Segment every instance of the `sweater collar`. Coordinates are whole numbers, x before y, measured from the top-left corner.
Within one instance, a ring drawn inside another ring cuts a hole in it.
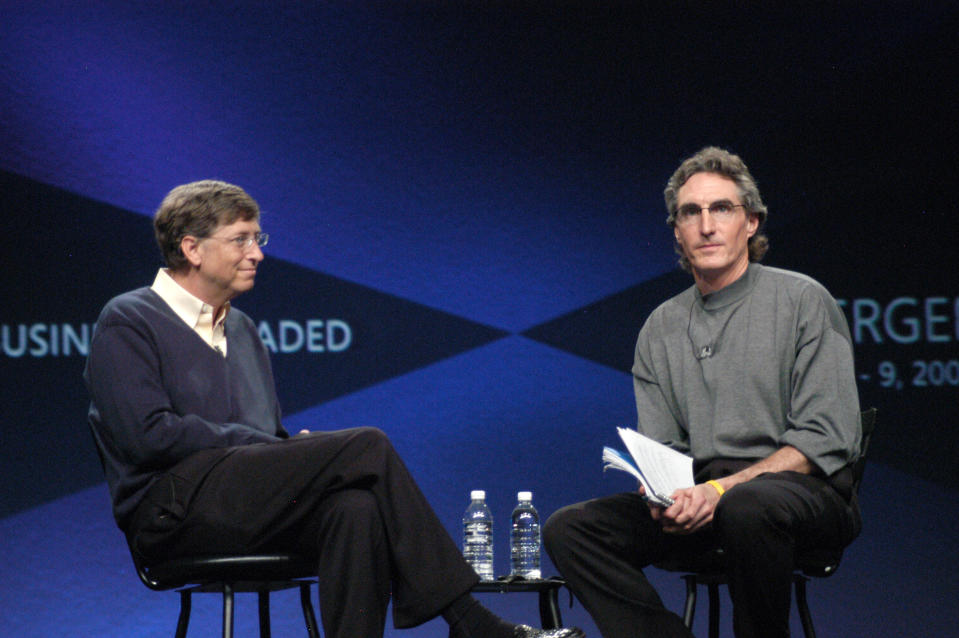
[[[697,300],[707,310],[715,310],[739,301],[747,296],[758,280],[762,269],[760,264],[751,262],[742,276],[734,282],[717,291],[703,295],[698,289],[694,287]]]

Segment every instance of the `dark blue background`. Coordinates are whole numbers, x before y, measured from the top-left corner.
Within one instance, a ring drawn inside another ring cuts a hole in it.
[[[241,184],[260,202],[271,239],[256,289],[235,303],[275,328],[279,321],[340,318],[353,328],[353,343],[344,353],[276,353],[274,362],[288,429],[377,425],[389,433],[455,539],[470,488],[486,488],[498,523],[497,573],[507,571],[505,523],[518,489],[532,489],[543,517],[567,502],[632,487],[624,477],[601,474],[600,448],[634,418],[629,369],[635,334],[651,307],[691,282],[676,269],[660,191],[679,160],[708,143],[728,146],[750,164],[770,208],[770,263],[816,276],[841,300],[872,299],[885,309],[896,298],[937,299],[931,312],[891,316],[894,332],[912,317],[945,316],[912,344],[863,337],[856,347],[862,404],[880,407],[879,427],[863,491],[866,526],[835,577],[812,585],[810,602],[822,636],[931,636],[955,632],[957,486],[956,385],[921,387],[912,384],[912,363],[959,360],[954,207],[958,137],[954,109],[957,11],[944,3],[823,4],[796,10],[745,4],[545,3],[391,3],[3,2],[0,24],[0,200],[5,240],[0,320],[10,336],[0,359],[0,460],[4,469],[0,505],[2,634],[21,636],[165,636],[172,632],[177,597],[150,592],[138,584],[111,514],[86,424],[81,352],[13,356],[18,325],[90,323],[110,296],[150,282],[159,263],[148,218],[172,185],[211,176]],[[511,619],[533,621],[535,604],[524,596],[483,598]],[[295,597],[277,596],[275,630],[280,636],[300,630]],[[218,622],[218,603],[197,602],[192,635],[207,635]],[[679,610],[682,588],[674,575],[655,575],[668,605]],[[883,360],[896,363],[904,387],[883,388],[878,370]],[[444,636],[445,624],[434,622],[397,636]],[[241,636],[253,632],[251,601],[240,605]],[[579,604],[565,616],[598,635]]]

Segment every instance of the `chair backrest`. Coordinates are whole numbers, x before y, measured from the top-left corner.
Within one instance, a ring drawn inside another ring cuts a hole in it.
[[[855,490],[858,491],[864,473],[867,454],[872,435],[874,431],[877,412],[876,407],[872,407],[860,413],[862,436],[859,456],[853,465],[853,485]]]

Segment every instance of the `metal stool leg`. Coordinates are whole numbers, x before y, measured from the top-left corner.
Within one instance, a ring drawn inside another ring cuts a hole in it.
[[[708,573],[694,573],[681,576],[686,584],[686,598],[683,621],[687,628],[692,629],[695,610],[697,591],[697,586],[701,584],[707,587],[709,600],[708,637],[713,638],[719,638],[720,611],[719,590],[720,584],[725,584],[725,580]],[[802,625],[805,638],[817,638],[808,604],[807,597],[806,584],[810,579],[801,573],[793,573],[793,579],[797,610]]]
[[[320,638],[316,619],[310,597],[310,581],[305,581],[300,584],[300,598],[308,633],[311,638]]]
[[[806,594],[806,583],[809,579],[804,576],[796,574],[794,578],[797,609],[804,632],[805,638],[816,638],[816,635],[811,616],[808,606]]]
[[[710,583],[707,585],[709,601],[709,638],[719,638],[719,624],[720,614],[718,584],[714,583]]]
[[[695,611],[697,595],[697,584],[695,574],[687,574],[682,577],[686,584],[686,597],[684,609],[683,621],[687,628],[692,629]]]
[[[234,605],[234,591],[230,583],[223,583],[223,623],[222,634],[223,638],[233,638]]]
[[[175,636],[175,638],[185,638],[187,633],[191,610],[191,592],[186,590],[180,590],[180,609]]]
[[[271,638],[270,615],[270,592],[266,590],[258,592],[258,614],[260,633],[260,638]]]
[[[558,595],[559,587],[550,587],[539,592],[539,608],[541,620],[541,625],[543,629],[554,629],[562,627],[562,621],[561,614],[558,602]]]

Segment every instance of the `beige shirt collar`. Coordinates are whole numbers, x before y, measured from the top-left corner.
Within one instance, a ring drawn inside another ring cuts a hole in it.
[[[220,317],[213,323],[213,307],[191,294],[176,282],[170,275],[167,269],[159,269],[151,289],[159,295],[184,322],[210,346],[226,357],[226,338],[224,326],[225,320],[231,309],[228,301]]]

